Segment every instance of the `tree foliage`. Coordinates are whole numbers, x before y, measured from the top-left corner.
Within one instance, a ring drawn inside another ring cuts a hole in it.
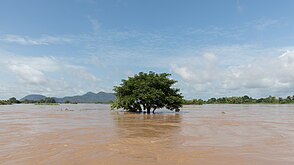
[[[170,110],[179,111],[182,106],[183,100],[183,96],[179,92],[180,90],[176,88],[171,87],[178,81],[167,78],[171,75],[167,73],[156,74],[158,73],[151,72],[147,73],[141,72],[133,77],[129,77],[128,80],[122,80],[122,82],[119,86],[115,86],[114,89],[116,93],[117,98],[112,104],[112,108],[122,108],[128,111],[133,112],[141,112],[146,110],[148,114],[152,110],[154,111],[161,108],[165,107]]]

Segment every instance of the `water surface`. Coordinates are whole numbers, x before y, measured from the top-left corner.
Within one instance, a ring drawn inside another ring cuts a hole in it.
[[[110,165],[126,164],[131,165],[176,165],[180,164],[191,165],[225,165],[236,164],[241,165],[246,164],[267,165],[294,164],[294,105],[215,105],[185,106],[180,113],[167,113],[167,111],[161,111],[153,115],[127,113],[115,111],[110,111],[109,105],[87,104],[48,106],[38,105],[14,105],[0,106],[0,165],[29,165],[33,164],[48,165],[55,164],[78,165],[82,164],[93,165],[101,164]]]

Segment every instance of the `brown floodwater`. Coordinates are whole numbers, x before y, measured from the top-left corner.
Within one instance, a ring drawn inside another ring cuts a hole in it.
[[[0,165],[116,165],[120,164],[127,165],[215,165],[290,165],[294,164],[294,105],[215,105],[185,106],[180,113],[173,113],[162,110],[155,114],[134,114],[118,111],[110,111],[109,105],[87,104],[44,106],[40,105],[16,105],[0,106]]]

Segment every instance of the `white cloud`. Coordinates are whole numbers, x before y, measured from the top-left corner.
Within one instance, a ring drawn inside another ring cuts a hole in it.
[[[65,37],[60,37],[45,35],[39,38],[34,38],[26,36],[15,35],[11,34],[7,34],[0,38],[0,42],[1,41],[12,43],[15,43],[23,45],[48,45],[53,44],[68,43],[72,41],[72,39]]]
[[[255,26],[257,30],[264,30],[269,27],[276,25],[280,23],[278,20],[270,19],[260,19],[262,20],[258,20],[254,22]]]
[[[196,80],[195,74],[189,69],[187,68],[189,67],[180,67],[176,65],[171,65],[171,70],[182,77],[184,80],[190,82],[188,81],[192,81]]]
[[[205,53],[203,56],[204,60],[206,64],[207,69],[212,70],[215,68],[218,62],[218,59],[216,55],[212,53]]]
[[[81,66],[76,61],[71,61],[63,58],[61,61],[61,59],[48,56],[37,56],[39,57],[31,56],[22,56],[3,51],[0,50],[0,76],[5,78],[0,80],[0,93],[1,91],[0,99],[6,99],[10,97],[15,97],[20,98],[28,94],[43,94],[47,96],[55,96],[62,97],[60,96],[81,94],[85,94],[80,91],[86,92],[90,91],[97,92],[101,91],[104,89],[101,85],[100,79],[96,76],[90,73],[85,67]]]
[[[203,98],[246,94],[250,94],[255,97],[259,97],[269,95],[282,95],[293,94],[294,80],[294,51],[287,51],[280,56],[270,57],[256,57],[253,61],[246,63],[234,65],[230,64],[227,66],[222,66],[219,64],[226,63],[219,59],[213,54],[205,54],[201,57],[197,59],[197,63],[191,64],[191,59],[187,59],[186,63],[171,65],[171,70],[182,78],[185,84],[185,91],[190,91],[190,96],[193,92],[195,97],[205,97]]]
[[[261,31],[268,30],[272,28],[275,28],[284,26],[288,24],[283,18],[276,19],[268,18],[261,18],[248,22],[247,22],[241,27],[239,28],[244,28],[248,30],[256,30]]]
[[[230,88],[234,87],[233,88],[237,85],[247,88],[263,88],[274,89],[272,90],[283,88],[287,88],[291,89],[294,84],[294,73],[292,72],[294,69],[294,65],[293,61],[294,57],[294,51],[288,51],[280,56],[272,58],[266,58],[264,57],[256,60],[249,64],[234,67],[227,70],[227,75],[228,75],[224,81],[224,85]],[[231,84],[236,84],[234,85],[229,85],[228,81]]]
[[[97,22],[99,21],[91,17],[88,17],[88,19],[91,24],[92,29],[94,33],[95,34],[96,34],[101,30],[101,26],[99,22]]]
[[[45,72],[53,72],[58,70],[59,68],[58,62],[52,57],[27,57],[17,56],[6,52],[2,52],[0,55],[1,61],[0,60],[1,68],[2,69],[12,73],[14,75],[23,83],[26,84],[26,83],[31,84],[42,84],[47,82],[47,79],[45,75]]]
[[[10,65],[9,68],[12,72],[16,74],[20,79],[21,80],[26,83],[33,84],[39,84],[46,83],[47,81],[45,77],[44,73],[39,70],[36,69],[28,65],[21,64],[19,65]]]
[[[194,60],[194,64],[193,61],[188,60],[188,63],[184,64],[181,66],[177,65],[173,65],[171,66],[171,70],[177,74],[178,74],[185,80],[189,82],[194,82],[192,83],[199,84],[208,83],[213,81],[219,77],[218,72],[219,74],[218,67],[218,60],[217,56],[212,53],[205,53],[202,57],[196,58]]]
[[[81,79],[93,82],[95,83],[100,81],[100,79],[94,75],[88,72],[84,67],[71,65],[65,65],[65,70],[66,68],[67,73],[69,73]]]

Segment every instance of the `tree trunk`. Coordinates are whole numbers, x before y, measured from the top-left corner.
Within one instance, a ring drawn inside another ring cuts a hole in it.
[[[154,114],[156,109],[153,109],[152,113]]]
[[[147,107],[147,114],[150,114],[151,110],[151,107]]]

